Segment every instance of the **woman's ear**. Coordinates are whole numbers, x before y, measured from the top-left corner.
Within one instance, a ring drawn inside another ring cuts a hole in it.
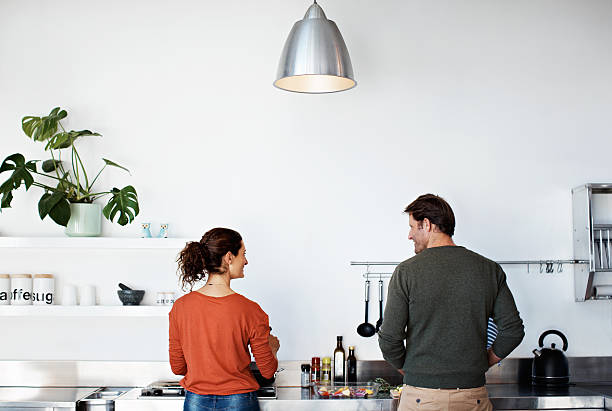
[[[233,257],[232,253],[228,251],[224,257],[223,259],[225,263],[229,266],[232,262],[233,261]]]

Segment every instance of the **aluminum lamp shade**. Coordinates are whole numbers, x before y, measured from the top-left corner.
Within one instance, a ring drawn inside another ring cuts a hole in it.
[[[287,39],[282,53],[274,86],[284,90],[303,93],[329,93],[347,90],[356,86],[351,62],[347,48],[339,29],[333,21],[327,19],[321,7],[315,2],[308,10],[303,19],[295,23]]]

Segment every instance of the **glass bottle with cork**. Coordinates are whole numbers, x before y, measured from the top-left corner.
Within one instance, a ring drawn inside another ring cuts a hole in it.
[[[342,344],[343,336],[337,336],[337,346],[334,352],[334,365],[333,380],[336,385],[341,385],[345,383],[345,358],[346,354]]]

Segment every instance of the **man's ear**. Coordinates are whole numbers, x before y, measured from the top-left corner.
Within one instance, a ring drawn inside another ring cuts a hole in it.
[[[423,229],[427,232],[428,232],[432,231],[433,227],[429,219],[428,218],[424,218],[422,222],[423,226]]]

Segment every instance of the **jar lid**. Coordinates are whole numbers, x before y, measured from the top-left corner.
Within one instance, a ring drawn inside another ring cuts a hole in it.
[[[310,371],[310,364],[301,364],[301,370],[302,372],[306,372]]]
[[[331,357],[323,357],[322,361],[324,365],[325,364],[331,364]]]
[[[10,275],[8,274],[0,274],[0,278],[10,278]]]
[[[32,278],[32,275],[30,274],[15,274],[11,275],[11,278]]]
[[[34,278],[53,278],[55,277],[51,274],[36,274],[35,273]]]

